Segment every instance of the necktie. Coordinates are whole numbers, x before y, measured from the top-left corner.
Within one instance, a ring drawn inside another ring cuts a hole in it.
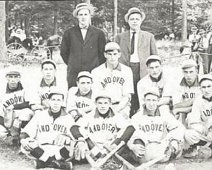
[[[135,33],[137,32],[132,32],[131,45],[131,56],[134,52],[135,40]]]

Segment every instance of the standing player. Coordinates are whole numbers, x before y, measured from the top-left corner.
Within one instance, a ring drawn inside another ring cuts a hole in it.
[[[136,130],[128,143],[129,149],[133,152],[135,160],[140,163],[151,160],[165,153],[167,155],[162,161],[162,162],[170,160],[180,156],[181,147],[181,143],[183,142],[184,133],[184,129],[182,125],[170,114],[161,114],[158,108],[158,105],[160,94],[157,88],[152,87],[152,88],[146,90],[144,97],[144,104],[138,113],[132,117],[132,122],[131,122],[134,126]]]
[[[138,82],[137,86],[138,96],[139,100],[140,108],[142,108],[144,103],[144,95],[145,91],[151,87],[153,87],[158,88],[158,89],[160,93],[160,98],[161,98],[159,103],[160,107],[162,105],[169,105],[170,101],[170,94],[168,94],[167,90],[169,86],[171,86],[172,81],[171,80],[170,76],[163,71],[161,63],[161,57],[160,57],[156,55],[152,55],[147,58],[146,63],[148,71],[148,74]]]
[[[34,94],[30,96],[30,103],[32,110],[40,110],[45,109],[49,107],[48,99],[48,95],[51,90],[56,88],[65,90],[64,91],[64,92],[67,91],[67,84],[64,82],[60,82],[56,77],[56,64],[53,60],[49,59],[45,60],[44,60],[41,65],[41,71],[43,76],[40,82],[39,81],[39,85],[33,86],[32,87],[31,91],[35,93]],[[65,103],[66,101],[66,96],[64,102]]]
[[[67,148],[70,144],[70,137],[68,137],[70,128],[74,122],[71,116],[65,112],[62,106],[64,98],[64,94],[58,91],[51,91],[49,94],[49,109],[36,113],[27,126],[22,130],[21,137],[21,145],[23,153],[29,156],[33,159],[35,159],[35,165],[37,169],[42,168],[48,167],[55,168],[70,170],[73,168],[71,162],[65,161],[70,158],[69,149]]]
[[[1,101],[1,108],[3,108],[0,112],[1,137],[6,137],[10,136],[11,141],[14,145],[19,143],[19,135],[21,128],[24,128],[25,126],[29,121],[33,115],[33,113],[29,105],[29,101],[27,101],[26,96],[26,91],[22,85],[21,80],[20,82],[21,76],[21,75],[17,68],[13,67],[14,68],[9,68],[9,70],[6,74],[7,83],[4,92],[0,94],[2,98]]]
[[[67,112],[71,114],[74,117],[75,121],[82,116],[89,113],[92,109],[93,110],[94,105],[94,101],[92,97],[93,95],[92,87],[92,83],[93,83],[91,74],[87,71],[83,71],[79,73],[77,77],[77,87],[71,87],[68,92],[67,101]]]
[[[180,83],[176,89],[175,88],[174,93],[172,96],[174,106],[173,107],[173,111],[174,115],[178,117],[178,119],[180,115],[180,118],[183,124],[186,125],[186,120],[187,114],[191,112],[191,110],[194,100],[197,96],[201,94],[201,92],[198,79],[198,72],[197,65],[195,61],[191,59],[190,59],[183,61],[182,66],[183,75],[184,75]]]
[[[84,147],[83,142],[86,142],[91,152],[92,157],[97,159],[104,155],[105,151],[104,146],[109,146],[114,147],[118,145],[122,141],[127,142],[130,138],[134,132],[134,127],[130,125],[127,120],[120,115],[115,113],[112,108],[111,98],[105,90],[101,90],[95,98],[96,109],[95,107],[90,114],[86,115],[78,121],[78,125],[74,125],[71,129],[71,134],[72,132],[72,136],[83,143],[79,143],[80,157],[83,158],[85,157]]]
[[[184,157],[190,158],[194,157],[198,155],[198,147],[196,146],[203,146],[207,144],[209,144],[209,146],[212,150],[212,75],[208,74],[206,74],[201,77],[200,78],[199,82],[202,93],[203,94],[195,98],[192,108],[192,112],[188,114],[188,128],[185,132],[185,140],[190,146],[190,147],[185,154]]]
[[[111,95],[113,107],[117,113],[121,113],[124,117],[129,118],[130,106],[131,96],[134,92],[133,83],[133,78],[132,71],[129,67],[119,63],[119,59],[121,55],[120,51],[120,47],[117,43],[113,42],[110,42],[106,44],[105,49],[105,53],[104,53],[106,60],[106,62],[98,67],[92,70],[93,82],[94,82],[93,89],[97,91],[103,89],[107,90]]]

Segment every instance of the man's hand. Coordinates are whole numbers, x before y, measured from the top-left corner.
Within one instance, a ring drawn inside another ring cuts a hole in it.
[[[68,145],[70,144],[70,140],[71,140],[69,136],[62,134],[61,134],[57,136],[53,143],[55,145],[61,146]]]
[[[145,150],[146,150],[144,145],[138,144],[132,144],[130,147],[130,148],[134,153],[136,156],[140,158],[144,156],[145,152]]]
[[[89,150],[86,142],[82,141],[78,141],[76,146],[75,149],[74,153],[75,159],[79,161],[79,160],[84,159],[85,159],[86,150],[87,152]]]
[[[37,141],[34,140],[30,138],[25,138],[27,139],[21,139],[21,141],[20,142],[22,147],[27,151],[31,151],[38,146],[38,145]]]

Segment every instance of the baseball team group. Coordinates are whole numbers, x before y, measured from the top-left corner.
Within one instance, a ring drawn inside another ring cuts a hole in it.
[[[207,147],[210,152],[205,157],[210,158],[212,154],[212,74],[208,73],[199,75],[197,61],[190,59],[186,59],[181,63],[182,76],[179,82],[175,76],[164,71],[161,57],[157,53],[154,35],[140,29],[141,25],[145,18],[145,13],[136,7],[130,8],[124,17],[129,26],[129,30],[119,34],[115,37],[113,42],[107,42],[103,31],[91,25],[91,18],[95,12],[91,4],[79,3],[73,11],[73,16],[77,18],[79,24],[67,30],[63,35],[60,54],[67,67],[67,82],[58,81],[56,73],[58,67],[55,61],[51,59],[44,60],[40,65],[42,78],[39,82],[34,82],[33,87],[24,87],[21,81],[21,72],[15,67],[9,67],[5,75],[7,82],[1,94],[0,131],[0,138],[20,148],[21,152],[25,154],[34,161],[36,169],[47,167],[70,170],[74,169],[73,162],[89,162],[92,167],[107,169],[131,169],[129,165],[139,166],[153,160],[160,162],[167,162],[181,157],[190,158],[198,157],[202,147]],[[115,160],[116,164],[108,163]]]

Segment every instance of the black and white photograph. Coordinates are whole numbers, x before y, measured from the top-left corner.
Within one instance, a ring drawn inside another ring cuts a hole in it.
[[[0,2],[0,150],[0,170],[33,170],[37,169],[46,170],[212,170],[212,164],[212,0],[54,0],[5,0]]]

